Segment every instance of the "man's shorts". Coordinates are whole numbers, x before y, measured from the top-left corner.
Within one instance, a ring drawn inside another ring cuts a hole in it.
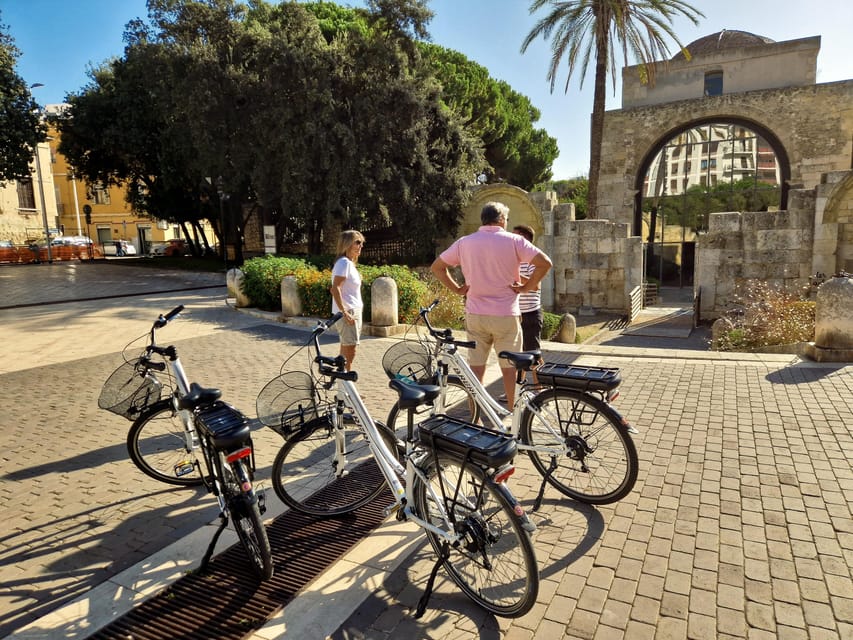
[[[539,350],[541,347],[541,334],[544,320],[542,307],[531,312],[523,312],[521,316],[521,324],[523,339],[523,351]]]
[[[466,314],[466,328],[468,340],[476,341],[477,345],[475,349],[469,351],[468,362],[470,366],[486,366],[490,350],[493,347],[496,354],[502,351],[520,351],[522,346],[522,335],[518,316],[498,316]],[[499,359],[499,366],[503,368],[514,367],[507,360]]]
[[[338,333],[340,338],[340,344],[343,346],[354,346],[360,344],[360,335],[362,327],[362,309],[356,309],[351,312],[355,317],[355,323],[349,324],[345,318],[341,318],[334,326]]]

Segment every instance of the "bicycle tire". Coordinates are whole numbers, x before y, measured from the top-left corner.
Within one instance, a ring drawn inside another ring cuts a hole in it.
[[[445,380],[445,413],[450,416],[463,421],[474,423],[478,421],[480,414],[480,409],[473,396],[464,385],[460,377],[452,375]],[[395,432],[398,439],[405,440],[407,433],[407,415],[405,411],[401,416],[398,405],[395,401],[390,411],[386,423],[389,429]],[[423,384],[436,384],[435,376],[423,382]]]
[[[530,535],[525,531],[508,498],[495,483],[488,479],[480,468],[473,465],[465,465],[462,485],[464,489],[466,501],[472,508],[459,504],[459,499],[446,510],[454,521],[455,530],[465,530],[468,534],[461,544],[449,548],[450,556],[443,562],[451,578],[468,597],[488,611],[503,617],[520,617],[529,611],[535,604],[539,588],[539,573]],[[440,485],[444,483],[447,499],[453,496],[463,469],[460,461],[440,455],[438,464],[430,463],[425,476],[440,500],[442,495]],[[422,518],[441,528],[445,527],[440,511],[422,479],[418,478],[413,489],[415,509]],[[425,533],[436,553],[440,555],[443,542],[437,534],[426,529]],[[484,566],[484,555],[490,566]]]
[[[238,537],[251,562],[253,569],[261,580],[269,580],[273,574],[273,563],[271,549],[266,529],[262,521],[257,499],[253,499],[241,490],[235,478],[243,476],[248,477],[246,473],[234,473],[229,468],[223,489],[226,494],[226,504]]]
[[[272,482],[276,495],[288,506],[305,514],[323,517],[329,517],[348,513],[373,500],[382,490],[386,482],[374,458],[361,428],[354,424],[345,423],[342,427],[348,468],[343,476],[337,477],[335,456],[336,440],[331,428],[324,428],[300,432],[287,440],[277,454],[272,467]],[[399,450],[393,433],[380,423],[375,423],[387,446],[399,457]]]
[[[589,504],[600,505],[616,502],[630,493],[636,482],[638,474],[638,456],[635,444],[618,413],[605,402],[591,395],[568,389],[555,388],[541,391],[530,401],[539,414],[526,407],[522,416],[519,435],[522,444],[538,447],[562,448],[567,445],[569,452],[555,456],[529,448],[527,452],[536,469],[550,484],[567,497]],[[557,464],[556,470],[547,474],[553,459]]]
[[[187,452],[184,424],[173,407],[171,400],[162,400],[147,407],[132,424],[127,434],[127,447],[130,458],[139,469],[149,476],[163,483],[180,486],[197,486],[203,484],[201,454],[195,455],[199,448]],[[180,476],[176,475],[176,469],[185,464],[192,464],[194,468],[193,472]]]

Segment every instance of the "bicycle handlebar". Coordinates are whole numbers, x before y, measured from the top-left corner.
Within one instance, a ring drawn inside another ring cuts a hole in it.
[[[312,333],[312,339],[316,354],[313,361],[318,364],[320,373],[334,378],[339,378],[353,381],[357,381],[357,373],[353,371],[346,371],[346,358],[342,355],[331,357],[322,355],[319,342],[319,337],[333,325],[343,317],[343,312],[338,312],[326,321],[319,321],[317,326]]]
[[[161,314],[155,322],[153,327],[157,329],[164,327],[180,313],[185,309],[184,305],[180,305],[164,315]]]
[[[437,297],[429,306],[420,310],[419,315],[424,321],[425,325],[431,336],[441,343],[447,344],[451,344],[457,347],[471,348],[472,349],[476,347],[476,341],[468,341],[456,340],[451,329],[447,328],[443,330],[434,329],[429,320],[428,315],[439,303],[440,301]]]

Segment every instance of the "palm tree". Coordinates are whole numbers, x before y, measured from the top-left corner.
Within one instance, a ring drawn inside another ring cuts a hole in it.
[[[597,218],[597,196],[601,158],[601,147],[605,106],[605,86],[609,69],[615,92],[616,74],[614,44],[619,43],[626,67],[629,50],[637,60],[643,80],[653,84],[656,60],[668,60],[670,53],[664,38],[669,35],[689,57],[673,31],[672,20],[676,14],[683,14],[695,24],[705,15],[682,0],[531,0],[529,12],[533,14],[544,7],[549,7],[547,15],[540,19],[526,37],[521,48],[522,54],[538,36],[551,40],[552,55],[547,77],[553,92],[561,60],[567,58],[568,68],[565,91],[576,68],[580,67],[582,87],[590,59],[595,56],[595,81],[590,143],[588,218]]]

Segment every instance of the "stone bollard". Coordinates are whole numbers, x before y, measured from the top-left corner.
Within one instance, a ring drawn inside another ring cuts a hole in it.
[[[226,277],[227,297],[232,298],[236,298],[237,294],[237,291],[235,287],[235,282],[236,276],[241,270],[237,268],[230,268],[226,273]]]
[[[282,310],[282,316],[287,317],[294,317],[301,316],[303,312],[302,304],[298,289],[297,279],[295,275],[284,276],[281,282],[280,291]]]
[[[711,351],[719,351],[720,341],[723,336],[727,335],[734,329],[734,325],[732,321],[725,317],[720,317],[713,322],[711,329]]]
[[[562,343],[574,344],[576,340],[576,318],[572,315],[567,313],[562,315],[558,330],[554,338],[554,341]]]
[[[805,355],[819,362],[853,362],[853,277],[849,274],[842,272],[828,279],[818,287],[815,306],[815,341],[806,346]]]
[[[242,290],[244,276],[241,270],[237,268],[233,268],[228,271],[226,275],[227,293],[228,297],[233,297],[235,300],[235,307],[251,307],[251,302]]]
[[[396,282],[391,277],[383,276],[376,279],[371,286],[371,318],[370,322],[372,335],[391,335],[398,324],[399,311],[398,302],[398,294]]]

